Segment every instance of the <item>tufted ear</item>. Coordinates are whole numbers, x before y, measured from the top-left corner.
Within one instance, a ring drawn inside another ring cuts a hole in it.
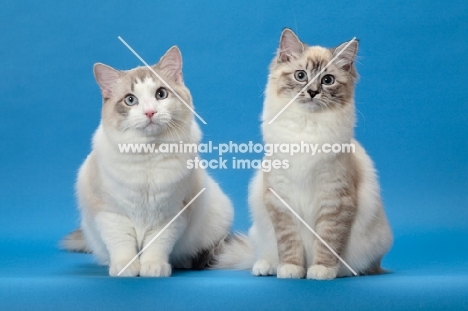
[[[343,43],[334,49],[333,54],[335,56],[342,52],[336,59],[335,64],[340,68],[346,71],[350,71],[352,69],[352,65],[354,64],[358,49],[359,41],[355,38],[350,41]]]
[[[292,58],[295,58],[301,55],[304,51],[304,46],[303,44],[292,30],[288,28],[285,28],[281,35],[279,48],[278,55],[278,62],[284,62],[288,61]]]
[[[100,87],[103,98],[106,99],[110,98],[112,95],[112,90],[114,89],[115,85],[120,77],[120,72],[117,70],[111,67],[101,63],[96,63],[93,69],[95,78],[97,82]]]
[[[177,46],[173,46],[163,55],[157,65],[159,69],[165,73],[172,80],[177,83],[183,83],[182,68],[182,58],[180,50]]]

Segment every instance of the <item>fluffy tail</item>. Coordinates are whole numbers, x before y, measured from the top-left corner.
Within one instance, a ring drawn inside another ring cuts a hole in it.
[[[215,269],[233,269],[244,270],[251,269],[255,261],[255,257],[254,250],[251,239],[247,235],[236,233],[226,237],[217,247],[212,261],[210,263],[210,268]]]
[[[74,252],[81,252],[90,253],[90,251],[87,246],[86,242],[84,238],[83,232],[81,229],[77,229],[64,237],[60,243],[60,247],[63,249]]]

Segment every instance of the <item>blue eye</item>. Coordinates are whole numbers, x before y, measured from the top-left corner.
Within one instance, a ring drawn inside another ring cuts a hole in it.
[[[127,94],[124,100],[124,101],[128,106],[132,106],[137,104],[138,102],[138,101],[137,97],[131,94]]]
[[[160,87],[156,92],[156,99],[163,99],[167,98],[168,94],[167,90],[163,87]]]
[[[299,70],[297,71],[296,71],[294,75],[296,80],[300,82],[303,82],[307,80],[307,73],[303,70]]]
[[[321,83],[325,85],[330,85],[334,83],[335,81],[335,79],[333,75],[328,74],[326,75],[322,78]]]

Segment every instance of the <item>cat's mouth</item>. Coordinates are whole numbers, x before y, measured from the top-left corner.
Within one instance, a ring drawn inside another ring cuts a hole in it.
[[[151,117],[153,118],[148,118],[144,127],[152,126],[156,125],[159,126],[163,125],[164,121],[165,120],[161,120],[161,118],[157,117]]]
[[[307,97],[303,97],[298,100],[299,103],[303,104],[307,104],[311,105],[310,104],[319,106],[320,104],[318,99]]]
[[[324,108],[320,100],[316,98],[302,98],[297,101],[299,102],[301,107],[309,112],[316,112]]]
[[[171,122],[173,122],[171,116],[165,113],[161,113],[150,118],[146,118],[145,120],[140,120],[141,123],[139,124],[138,129],[146,135],[152,136],[157,135],[159,135],[166,131],[168,127],[171,127]]]
[[[141,130],[145,132],[146,135],[157,135],[165,131],[167,127],[169,121],[163,116],[159,116],[161,117],[155,118],[147,119],[145,123],[143,124],[142,125]]]
[[[148,119],[145,123],[141,125],[140,130],[147,134],[152,135],[156,134],[162,130],[162,124],[158,120]]]
[[[161,123],[156,120],[148,120],[146,125],[143,127],[145,128],[160,127],[161,125]]]

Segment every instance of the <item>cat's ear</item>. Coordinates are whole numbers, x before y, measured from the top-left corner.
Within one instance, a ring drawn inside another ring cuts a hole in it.
[[[278,54],[278,62],[285,62],[291,60],[291,58],[296,58],[303,53],[305,48],[303,44],[292,30],[286,27],[281,34],[280,43]]]
[[[111,67],[101,63],[96,63],[93,68],[94,72],[95,79],[100,87],[103,98],[106,99],[110,98],[112,95],[112,91],[115,85],[120,77],[120,72],[117,70]]]
[[[164,72],[166,76],[172,80],[177,83],[183,83],[182,68],[182,58],[180,50],[177,46],[173,46],[163,55],[157,65],[160,70]]]
[[[335,64],[340,68],[346,71],[350,71],[353,67],[356,57],[358,49],[359,41],[355,38],[350,41],[344,43],[340,45],[333,50],[333,56],[340,55],[336,59]]]

